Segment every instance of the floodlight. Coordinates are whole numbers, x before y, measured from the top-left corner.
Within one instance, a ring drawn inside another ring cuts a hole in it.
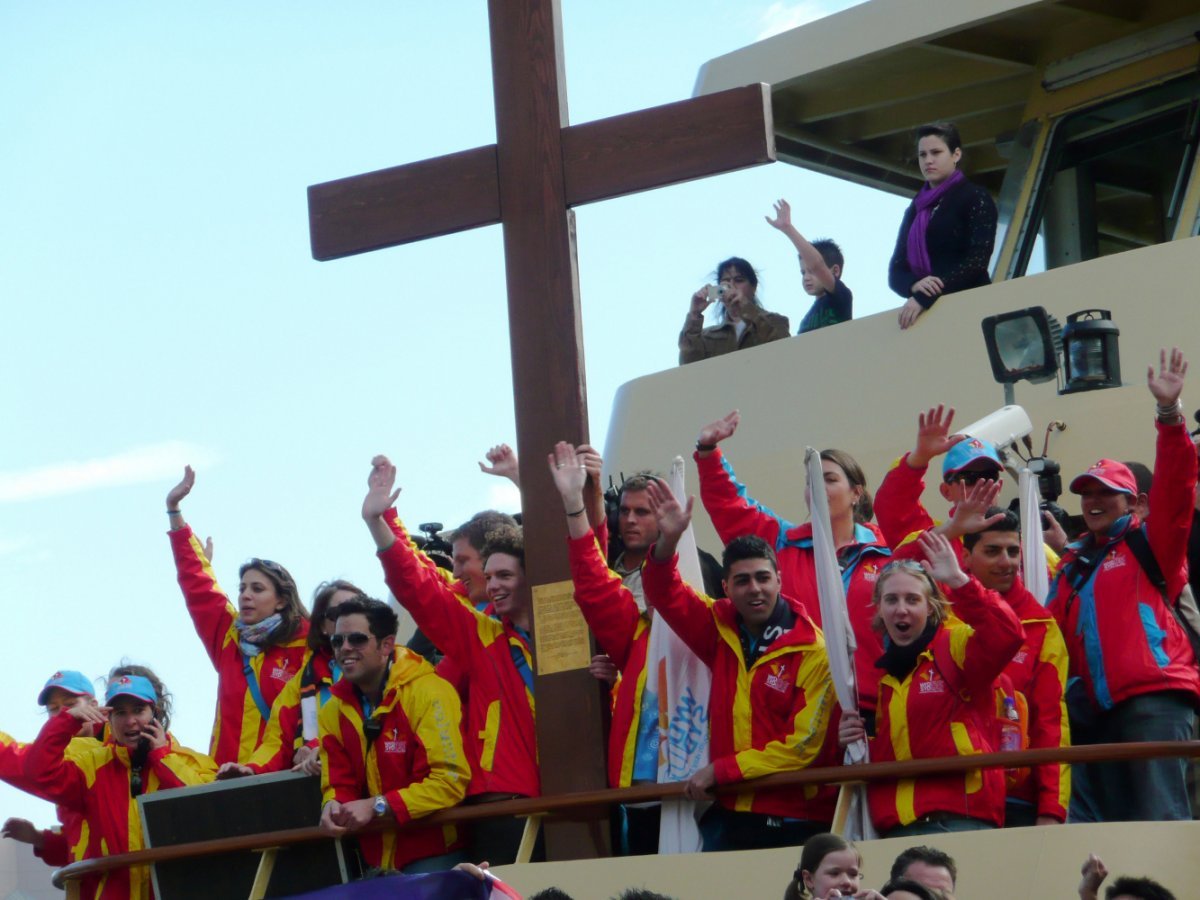
[[[1031,307],[1026,309],[988,317],[982,320],[982,327],[994,378],[998,383],[1010,385],[1022,380],[1039,383],[1054,379],[1058,369],[1057,355],[1061,348],[1061,328],[1043,307]]]

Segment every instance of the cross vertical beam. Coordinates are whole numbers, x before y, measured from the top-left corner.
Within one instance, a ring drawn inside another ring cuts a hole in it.
[[[513,379],[526,553],[526,579],[531,586],[570,580],[560,501],[547,470],[544,456],[557,440],[585,443],[588,433],[582,333],[572,214],[567,208],[561,134],[566,124],[565,81],[561,60],[561,20],[558,0],[489,0],[497,137],[497,172],[506,266]],[[606,787],[601,688],[585,669],[536,677],[537,731],[542,789],[547,795]],[[602,855],[608,852],[607,825],[603,818],[585,822],[550,822],[545,830],[549,859]]]

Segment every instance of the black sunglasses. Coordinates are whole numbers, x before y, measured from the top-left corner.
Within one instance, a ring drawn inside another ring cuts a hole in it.
[[[371,638],[371,635],[360,632],[352,632],[348,633],[336,633],[330,637],[330,643],[333,649],[339,649],[345,644],[349,644],[350,647],[359,648],[367,645]]]
[[[995,480],[998,476],[998,472],[982,471],[964,471],[955,474],[951,479],[951,483],[961,483],[969,486],[973,486],[981,480]]]

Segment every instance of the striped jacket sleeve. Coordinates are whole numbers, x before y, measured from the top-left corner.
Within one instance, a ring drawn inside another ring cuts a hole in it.
[[[426,777],[405,787],[386,792],[384,796],[398,822],[402,823],[455,805],[463,799],[472,776],[466,758],[461,735],[461,708],[459,698],[452,686],[436,675],[418,679],[415,689],[407,694],[404,708],[410,724],[424,748],[429,771]]]
[[[235,617],[234,611],[228,597],[220,587],[202,546],[189,526],[168,532],[176,564],[178,581],[195,629],[215,667],[219,659]]]

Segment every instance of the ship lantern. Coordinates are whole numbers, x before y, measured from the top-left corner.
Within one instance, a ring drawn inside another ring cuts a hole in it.
[[[1121,382],[1118,345],[1119,329],[1113,322],[1109,310],[1083,310],[1069,316],[1062,333],[1063,351],[1063,384],[1058,392],[1062,394],[1120,386]]]
[[[1023,379],[1037,384],[1055,378],[1058,370],[1058,353],[1061,348],[1061,326],[1041,307],[1030,308],[985,318],[981,323],[994,378],[1000,384],[1012,384]]]

